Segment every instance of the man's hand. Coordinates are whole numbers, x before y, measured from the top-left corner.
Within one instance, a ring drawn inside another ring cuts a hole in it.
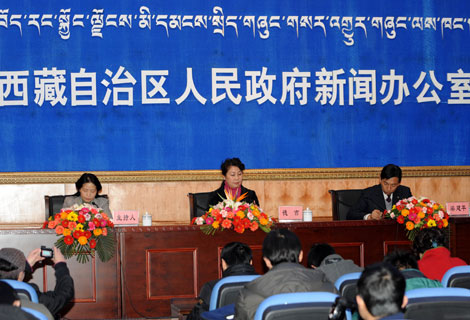
[[[373,210],[368,218],[368,220],[381,220],[382,218],[382,212],[380,210],[376,209],[374,210]]]
[[[52,260],[53,260],[54,264],[56,264],[60,262],[64,262],[66,261],[63,255],[60,250],[56,247],[54,247],[54,256]]]
[[[40,256],[41,250],[42,249],[38,248],[33,250],[28,254],[27,260],[31,268],[38,262],[44,260],[45,258]]]

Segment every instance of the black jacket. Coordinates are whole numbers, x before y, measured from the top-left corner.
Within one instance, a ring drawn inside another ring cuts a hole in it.
[[[351,207],[347,215],[347,220],[361,220],[365,215],[370,213],[374,210],[377,209],[383,212],[386,208],[385,201],[382,189],[380,184],[364,189],[357,203]],[[393,194],[392,200],[392,204],[396,204],[399,200],[411,197],[412,195],[409,187],[399,185]]]
[[[56,283],[54,290],[49,291],[45,292],[41,292],[36,284],[32,283],[28,283],[35,289],[38,295],[39,303],[45,305],[52,315],[57,319],[59,318],[59,313],[62,309],[74,296],[74,283],[67,266],[65,262],[59,262],[54,267],[55,271]]]
[[[209,197],[209,203],[208,201],[209,206],[214,206],[218,204],[218,203],[222,201],[222,198],[226,198],[224,189],[225,185],[225,181],[223,181],[220,188],[212,192],[211,193]],[[241,194],[247,193],[247,197],[246,198],[242,200],[250,204],[254,202],[255,204],[259,206],[259,202],[256,194],[255,191],[245,188],[242,184],[241,189]]]

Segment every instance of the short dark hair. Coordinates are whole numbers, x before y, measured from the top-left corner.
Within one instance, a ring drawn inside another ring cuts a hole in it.
[[[4,304],[11,305],[17,300],[21,300],[20,299],[15,289],[13,288],[7,283],[3,281],[0,281],[0,304]]]
[[[229,266],[240,264],[249,264],[252,259],[252,252],[251,248],[247,245],[243,243],[239,242],[232,242],[225,245],[221,252],[221,257],[227,264]]]
[[[299,263],[299,257],[301,249],[301,245],[300,241],[296,235],[291,231],[287,229],[277,229],[269,232],[265,238],[263,244],[262,253],[263,251],[263,256],[269,260],[273,266],[283,262],[288,262]]]
[[[418,232],[413,242],[413,250],[416,256],[418,256],[428,250],[438,247],[448,247],[448,242],[447,235],[441,229],[437,228],[426,228],[418,231]]]
[[[400,167],[396,165],[392,164],[388,164],[382,169],[380,177],[382,180],[385,179],[387,180],[394,177],[397,177],[399,182],[401,182],[402,176],[402,171]]]
[[[82,188],[83,184],[87,183],[91,183],[94,184],[97,190],[97,194],[98,193],[102,190],[102,186],[99,180],[94,174],[90,173],[85,173],[76,181],[75,185],[78,193],[81,188]]]
[[[404,269],[408,269],[412,268],[414,269],[418,269],[418,265],[415,257],[411,252],[407,251],[400,250],[396,250],[391,252],[386,255],[383,261],[384,262],[388,263],[394,266],[399,270]]]
[[[393,266],[387,263],[378,263],[366,267],[362,273],[357,285],[358,291],[358,295],[363,299],[368,310],[374,317],[385,317],[402,311],[401,305],[402,306],[406,285],[405,277]]]
[[[221,171],[223,176],[225,176],[227,174],[228,170],[231,166],[235,166],[239,168],[242,172],[245,170],[245,166],[241,161],[239,158],[227,158],[221,165]]]
[[[336,253],[333,247],[330,245],[326,243],[315,243],[317,244],[313,244],[308,254],[308,260],[307,258],[308,267],[312,266],[319,267],[323,260],[328,256]]]

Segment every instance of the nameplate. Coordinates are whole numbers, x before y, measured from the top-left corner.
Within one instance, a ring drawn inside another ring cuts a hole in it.
[[[303,221],[303,207],[301,206],[279,206],[279,222],[294,222]]]
[[[139,224],[139,211],[113,211],[113,221],[114,225],[121,226],[135,226]]]
[[[448,202],[450,203],[446,203],[446,209],[447,213],[451,216],[468,216],[470,215],[469,206],[470,202]]]

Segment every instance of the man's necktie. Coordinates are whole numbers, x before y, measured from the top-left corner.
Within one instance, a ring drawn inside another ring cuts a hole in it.
[[[386,201],[390,203],[391,202],[391,198],[389,194],[386,200]]]

